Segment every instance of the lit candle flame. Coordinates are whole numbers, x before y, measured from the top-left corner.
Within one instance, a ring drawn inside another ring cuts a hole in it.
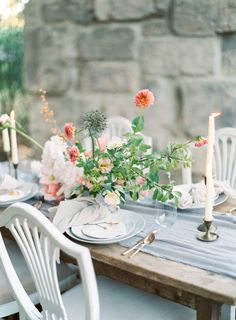
[[[15,113],[13,109],[10,114],[10,119],[13,120],[15,119]]]
[[[210,114],[212,115],[210,116],[214,117],[214,118],[219,116],[220,115],[222,114],[219,112],[215,112]]]

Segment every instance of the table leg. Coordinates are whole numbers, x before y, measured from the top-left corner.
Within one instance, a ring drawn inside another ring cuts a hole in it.
[[[221,309],[221,320],[235,320],[235,306],[228,305],[224,304]]]
[[[215,302],[210,300],[203,299],[199,299],[197,303],[196,309],[197,313],[197,320],[220,320],[221,314],[221,306]],[[228,318],[227,320],[229,320]]]

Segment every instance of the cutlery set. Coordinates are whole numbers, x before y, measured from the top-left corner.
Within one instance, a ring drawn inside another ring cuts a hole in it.
[[[137,254],[145,245],[149,245],[150,244],[155,240],[156,236],[158,230],[154,230],[151,232],[146,236],[135,244],[134,246],[127,250],[122,253],[123,256],[129,255],[130,253],[129,258],[131,258]]]

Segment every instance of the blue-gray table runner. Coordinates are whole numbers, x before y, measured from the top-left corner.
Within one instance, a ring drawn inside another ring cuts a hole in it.
[[[233,277],[236,277],[236,217],[214,213],[214,219],[219,237],[215,242],[203,242],[196,239],[198,225],[203,222],[204,215],[203,210],[195,211],[186,211],[188,210],[180,212],[174,225],[167,229],[163,229],[158,233],[155,241],[151,244],[144,247],[142,251],[155,256],[171,260],[207,270],[213,272]],[[132,246],[149,232],[155,229],[159,229],[154,219],[155,210],[151,208],[135,205],[126,205],[125,209],[131,210],[136,212],[142,214],[145,219],[146,223],[144,230],[132,238],[122,241],[120,244],[125,247],[130,247]]]

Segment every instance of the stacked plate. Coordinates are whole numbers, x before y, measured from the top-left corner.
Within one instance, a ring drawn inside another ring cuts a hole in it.
[[[7,191],[0,193],[0,207],[7,207],[16,202],[22,202],[27,200],[35,196],[38,192],[38,185],[35,183],[27,182],[23,182],[22,185],[13,190]]]
[[[111,214],[110,216],[105,219],[88,224],[80,226],[73,227],[67,230],[67,234],[71,237],[82,242],[90,243],[95,244],[109,244],[119,242],[126,239],[132,237],[138,233],[143,229],[145,225],[145,221],[142,216],[131,211],[120,209],[119,212]]]

